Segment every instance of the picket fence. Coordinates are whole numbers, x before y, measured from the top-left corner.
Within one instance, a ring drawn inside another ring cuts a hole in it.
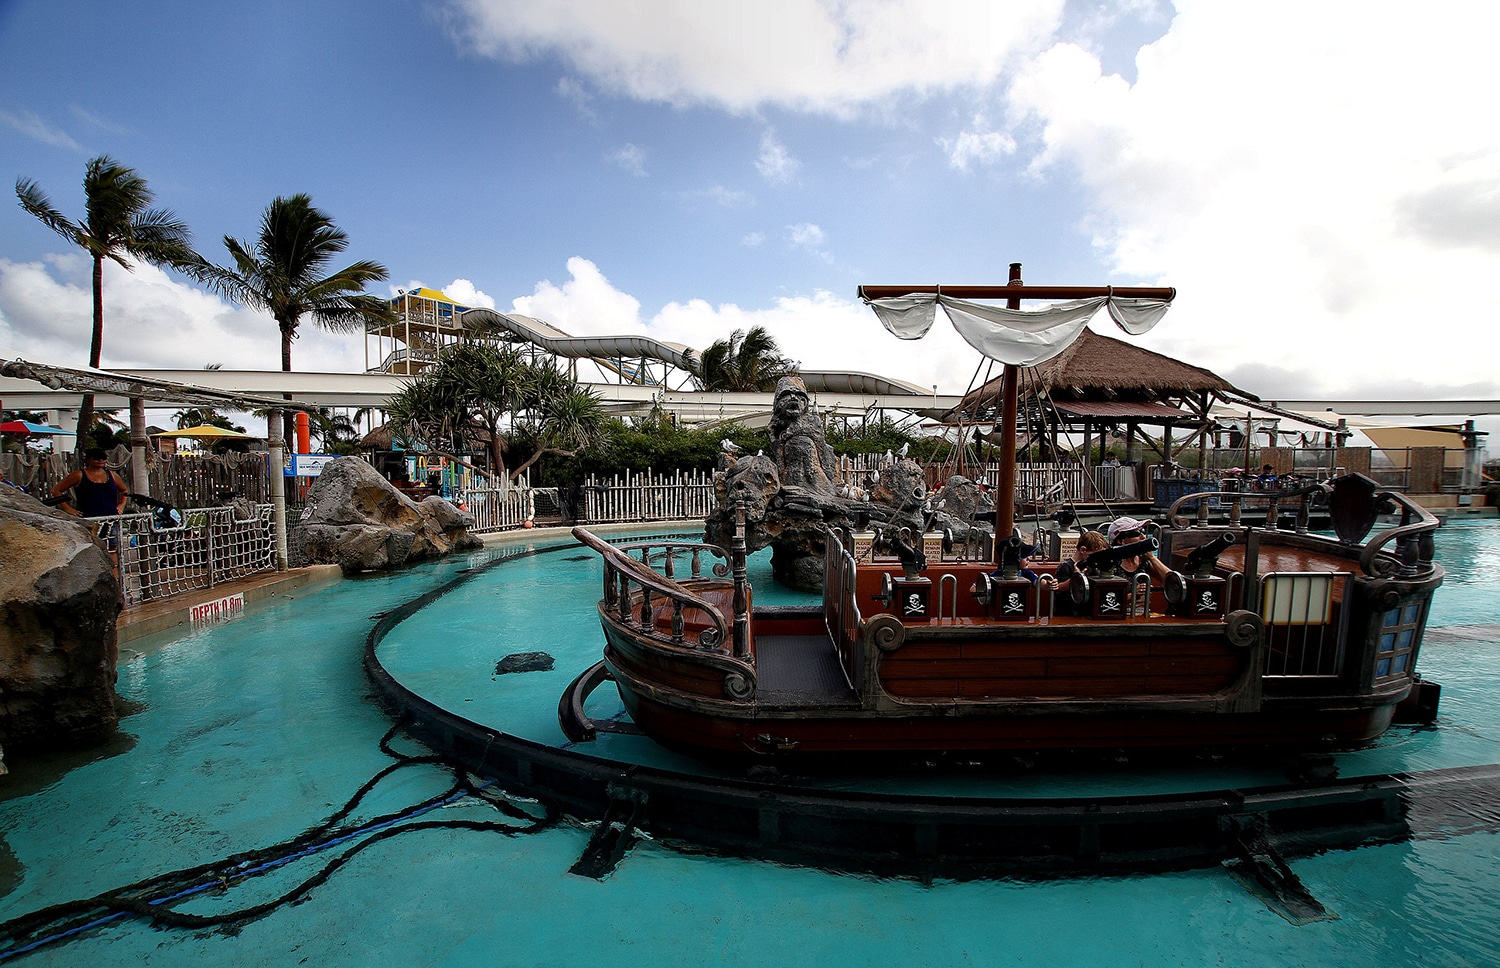
[[[597,523],[694,519],[703,519],[713,512],[715,502],[712,471],[698,471],[655,474],[649,469],[643,472],[602,479],[590,475],[582,487],[578,510],[580,520]]]

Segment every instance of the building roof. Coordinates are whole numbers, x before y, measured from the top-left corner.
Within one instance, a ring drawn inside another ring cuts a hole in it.
[[[1167,404],[1151,401],[1078,401],[1070,400],[1054,402],[1056,409],[1066,416],[1094,418],[1105,420],[1126,420],[1150,423],[1165,423],[1194,420],[1195,415]]]
[[[1073,344],[1056,357],[1029,369],[1023,387],[1036,387],[1049,392],[1079,390],[1087,397],[1104,397],[1106,392],[1152,392],[1158,395],[1176,395],[1203,391],[1232,393],[1258,400],[1208,370],[1084,329]],[[999,377],[965,396],[965,404],[993,400],[1001,390]]]

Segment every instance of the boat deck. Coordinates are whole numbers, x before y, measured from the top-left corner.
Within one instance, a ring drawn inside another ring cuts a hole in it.
[[[827,634],[817,635],[761,635],[755,639],[758,702],[763,706],[779,708],[847,704],[858,706],[858,698],[846,680],[832,641]]]

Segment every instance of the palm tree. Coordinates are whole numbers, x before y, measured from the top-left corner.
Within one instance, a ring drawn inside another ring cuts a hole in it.
[[[155,197],[142,177],[104,154],[87,163],[83,184],[85,197],[85,218],[79,222],[70,221],[55,209],[35,181],[23,177],[17,180],[15,188],[21,207],[62,237],[88,251],[93,260],[93,319],[89,366],[98,368],[102,354],[103,314],[102,279],[104,259],[110,259],[129,271],[134,269],[130,258],[179,269],[199,279],[202,260],[192,248],[190,229],[169,210],[150,207]],[[83,436],[90,430],[94,417],[94,395],[84,394],[77,431]]]
[[[276,198],[264,212],[259,235],[253,246],[228,236],[223,241],[233,260],[233,268],[209,267],[207,280],[229,299],[272,315],[280,330],[282,371],[291,371],[291,347],[303,315],[318,325],[335,332],[359,332],[366,321],[392,322],[395,316],[385,299],[363,293],[367,285],[387,279],[387,268],[372,261],[359,261],[333,273],[328,271],[332,259],[347,248],[348,238],[325,213],[313,206],[307,193]]]
[[[531,362],[520,350],[483,343],[465,343],[447,350],[434,367],[411,382],[385,405],[395,437],[436,450],[455,451],[485,443],[495,476],[508,480],[516,477],[545,453],[570,455],[602,441],[609,419],[596,396],[577,385],[550,361]],[[531,454],[515,469],[508,469],[504,457],[507,443]]]
[[[775,340],[763,326],[754,326],[747,332],[735,329],[729,339],[714,342],[699,356],[697,376],[704,390],[771,392],[779,379],[797,371],[796,363],[782,356]]]

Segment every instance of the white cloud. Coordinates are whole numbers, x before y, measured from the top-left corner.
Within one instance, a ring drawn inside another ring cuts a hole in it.
[[[492,297],[476,288],[469,279],[459,278],[441,289],[459,304],[471,307],[495,308],[495,301]]]
[[[646,0],[625,4],[609,0],[449,0],[449,20],[458,42],[482,55],[520,61],[555,57],[604,92],[644,101],[679,105],[710,104],[738,114],[771,105],[822,113],[845,113],[904,91],[928,92],[986,86],[995,80],[1012,56],[1038,46],[1060,22],[1063,0],[1014,0],[1002,5],[983,0],[845,0],[836,4],[819,0],[717,0]]]
[[[1099,247],[1122,276],[1174,284],[1181,292],[1176,309],[1147,340],[1153,347],[1220,371],[1249,361],[1301,368],[1313,376],[1302,392],[1316,397],[1409,380],[1436,387],[1493,382],[1492,354],[1461,351],[1475,339],[1489,345],[1474,321],[1500,318],[1500,293],[1487,283],[1500,275],[1500,115],[1474,109],[1471,93],[1494,89],[1489,40],[1500,26],[1500,7],[1480,3],[1437,7],[1411,18],[1396,6],[1350,2],[1229,4],[1181,0],[1169,33],[1139,52],[1135,84],[1101,72],[1095,55],[1059,43],[1026,66],[1009,92],[1010,118],[1020,131],[1039,124],[1032,169],[1043,176],[1067,168],[1088,188]]]
[[[1004,131],[988,129],[982,117],[976,116],[970,129],[962,132],[954,139],[942,138],[938,142],[948,156],[951,167],[961,170],[968,170],[971,165],[989,165],[1015,153],[1017,145],[1013,137]]]
[[[244,310],[171,277],[151,265],[140,265],[131,273],[107,261],[104,270],[104,328],[102,364],[107,367],[199,368],[213,362],[227,369],[280,370],[280,336],[271,316]],[[87,365],[92,324],[91,263],[83,254],[49,255],[44,261],[19,263],[0,259],[0,341],[0,354],[60,365]],[[365,366],[359,338],[333,334],[304,322],[291,353],[296,371],[361,371]]]
[[[50,125],[35,113],[27,112],[16,114],[0,110],[0,121],[28,137],[46,144],[75,151],[83,151],[82,147],[68,134]]]
[[[645,150],[637,145],[629,143],[611,152],[607,157],[614,164],[636,177],[648,177],[645,168]]]
[[[757,247],[763,244],[765,240],[764,234],[760,232],[753,232],[748,234],[741,239],[741,244],[747,247]]]
[[[776,138],[774,131],[768,130],[762,136],[755,166],[764,179],[772,183],[784,183],[790,181],[795,175],[801,165]]]
[[[910,345],[886,334],[867,307],[826,292],[777,299],[769,308],[742,308],[734,304],[713,305],[702,299],[673,301],[648,318],[642,317],[638,300],[614,288],[592,262],[577,256],[566,263],[572,279],[560,287],[544,280],[532,295],[515,300],[515,311],[555,324],[573,335],[646,335],[662,341],[681,343],[699,350],[737,330],[762,325],[776,338],[783,352],[809,370],[854,370],[914,382],[922,386],[941,385],[946,393],[965,389],[954,381],[965,380],[975,370],[975,354],[948,325],[936,327],[915,354]]]
[[[532,295],[513,299],[513,311],[553,324],[574,336],[604,336],[641,334],[644,328],[639,315],[640,303],[634,297],[617,290],[592,261],[576,256],[568,260],[566,266],[571,278],[559,287],[547,279],[537,283]]]
[[[825,233],[818,225],[810,223],[802,223],[788,227],[788,234],[793,245],[800,247],[812,249],[821,246],[825,240]]]

